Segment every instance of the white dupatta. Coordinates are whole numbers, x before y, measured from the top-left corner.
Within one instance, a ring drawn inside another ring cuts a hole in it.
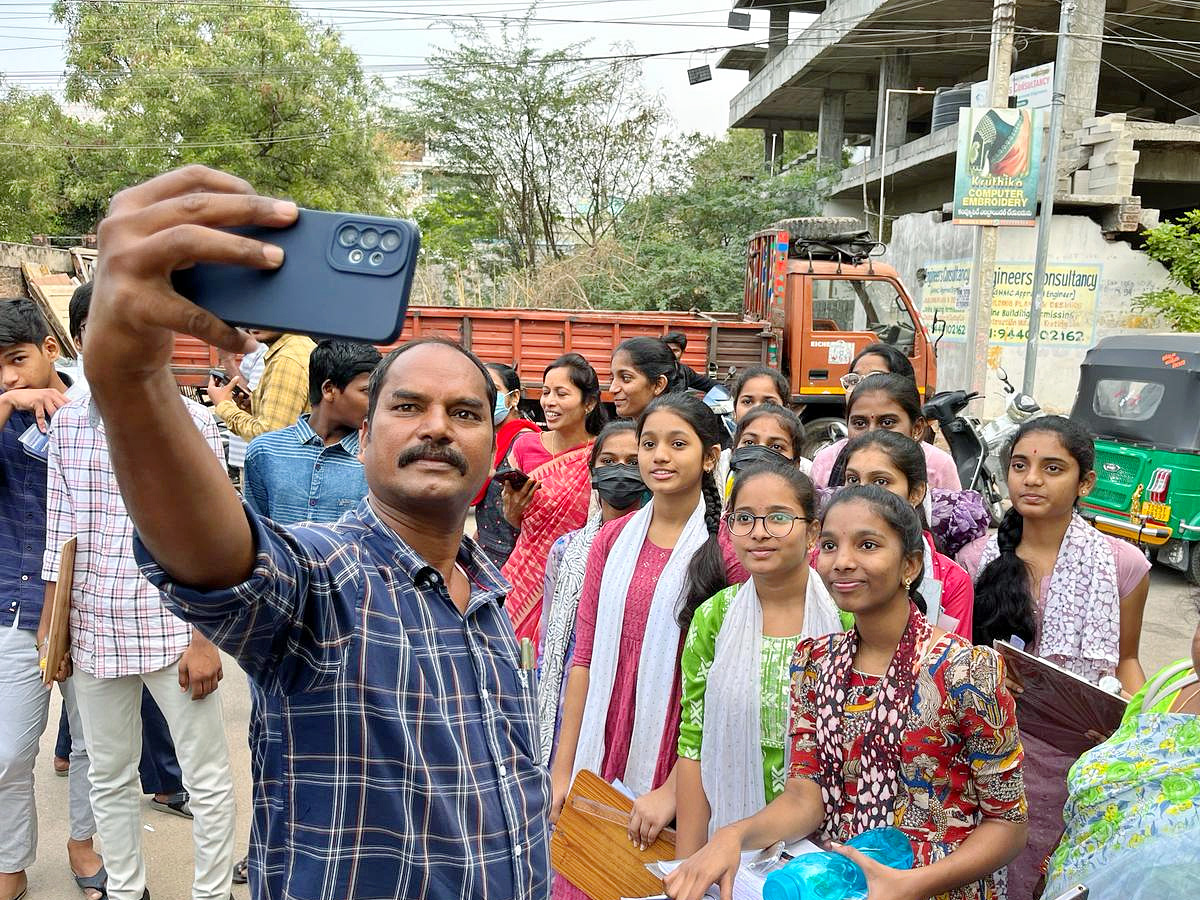
[[[639,660],[634,724],[623,783],[640,796],[652,789],[662,737],[671,701],[680,636],[676,615],[690,561],[709,536],[705,523],[705,504],[702,496],[684,527],[655,586]],[[628,589],[653,515],[654,500],[632,515],[609,551],[601,584],[588,689],[573,770],[572,779],[582,768],[600,773],[605,753],[605,731],[613,689]]]
[[[763,776],[761,732],[763,617],[753,578],[742,585],[730,602],[715,642],[712,664],[705,684],[703,725],[700,763],[702,784],[710,806],[709,837],[719,828],[759,812],[767,804]],[[797,641],[842,631],[838,609],[819,575],[810,568],[806,593],[803,630]]]

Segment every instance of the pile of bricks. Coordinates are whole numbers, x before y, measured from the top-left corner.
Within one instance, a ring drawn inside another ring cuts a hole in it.
[[[1072,173],[1071,194],[1083,195],[1127,197],[1133,194],[1134,173],[1140,154],[1133,149],[1134,135],[1126,126],[1126,114],[1110,114],[1085,120],[1083,131],[1077,135],[1078,144],[1090,151],[1090,158],[1086,167]]]

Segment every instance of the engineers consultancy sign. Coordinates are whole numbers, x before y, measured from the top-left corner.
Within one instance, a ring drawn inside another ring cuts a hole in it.
[[[953,217],[955,224],[978,225],[1033,225],[1036,213],[1041,165],[1041,110],[1028,108],[966,108],[960,109]]]

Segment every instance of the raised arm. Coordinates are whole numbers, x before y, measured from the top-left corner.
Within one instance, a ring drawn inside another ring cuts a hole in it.
[[[175,331],[195,336],[223,350],[252,352],[252,338],[184,299],[171,288],[171,272],[197,262],[233,263],[261,269],[275,268],[283,261],[280,248],[215,229],[246,225],[284,226],[296,219],[296,205],[257,196],[244,180],[199,166],[189,166],[118,193],[99,229],[100,252],[88,328],[89,349],[84,362],[94,401],[105,423],[112,461],[127,509],[147,550],[175,581],[201,589],[235,586],[251,575],[255,546],[238,494],[184,406],[169,367]]]

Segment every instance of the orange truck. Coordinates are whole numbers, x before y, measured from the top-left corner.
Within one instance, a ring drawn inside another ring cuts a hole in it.
[[[857,352],[871,343],[887,342],[910,356],[922,394],[932,395],[936,382],[935,343],[894,268],[871,259],[877,246],[852,219],[789,219],[755,235],[749,240],[742,310],[736,313],[670,312],[411,306],[398,344],[417,337],[442,336],[460,343],[484,359],[517,366],[528,400],[540,396],[542,371],[553,359],[566,352],[580,352],[595,368],[603,386],[611,381],[611,356],[619,342],[637,335],[663,336],[668,331],[682,331],[689,340],[682,362],[731,386],[739,371],[757,363],[782,369],[792,386],[789,401],[806,425],[806,453],[828,442],[832,427],[844,419],[844,391],[839,383]],[[197,388],[206,383],[208,370],[216,365],[215,352],[197,340],[179,336],[172,365],[180,385]]]

